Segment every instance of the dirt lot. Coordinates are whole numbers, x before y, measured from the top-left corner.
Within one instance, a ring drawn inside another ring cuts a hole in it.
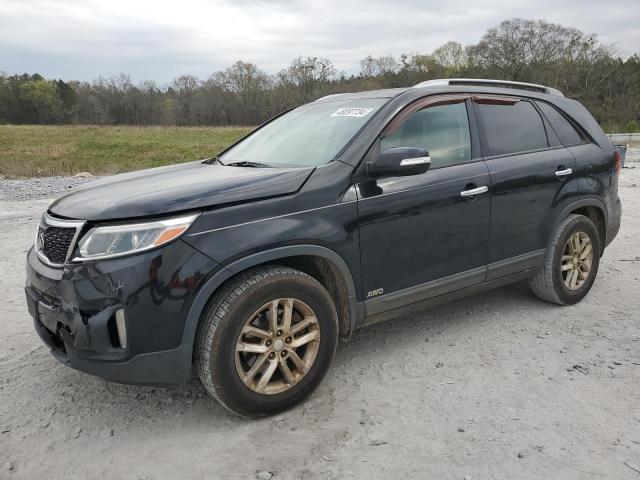
[[[6,196],[0,203],[0,290],[5,293],[0,308],[0,326],[4,340],[0,345],[0,479],[179,479],[255,479],[258,472],[272,472],[273,478],[496,479],[530,478],[577,479],[640,479],[640,446],[640,187],[640,163],[623,170],[620,191],[624,206],[622,230],[602,260],[598,278],[589,296],[577,306],[559,307],[537,300],[522,283],[437,308],[430,312],[359,331],[349,343],[341,345],[333,368],[317,392],[303,405],[277,417],[248,422],[231,416],[206,396],[198,382],[172,389],[127,386],[110,383],[72,370],[56,362],[34,333],[23,298],[24,256],[32,241],[36,221],[49,200],[13,200]]]

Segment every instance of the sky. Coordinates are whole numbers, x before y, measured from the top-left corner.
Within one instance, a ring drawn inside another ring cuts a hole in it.
[[[603,43],[616,45],[623,57],[640,52],[640,0],[488,0],[476,2],[437,0],[394,0],[390,1],[336,0],[0,0],[0,71],[10,74],[27,72],[67,80],[87,80],[127,73],[136,81],[154,80],[163,86],[180,74],[191,74],[203,79],[239,60],[254,63],[269,73],[275,73],[288,66],[292,58],[312,56],[329,58],[340,72],[358,73],[360,60],[366,56],[397,55],[401,53],[427,53],[451,39],[466,45],[477,43],[486,30],[508,18],[542,19],[596,34]]]

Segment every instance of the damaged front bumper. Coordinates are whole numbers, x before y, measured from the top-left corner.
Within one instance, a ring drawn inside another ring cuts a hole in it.
[[[27,280],[25,289],[28,307],[37,333],[58,360],[78,370],[123,383],[162,385],[184,383],[191,378],[191,346],[182,345],[184,323],[191,300],[205,274],[215,268],[216,263],[180,240],[162,249],[128,257],[84,264],[69,264],[62,268],[53,268],[43,263],[31,248],[27,258]]]

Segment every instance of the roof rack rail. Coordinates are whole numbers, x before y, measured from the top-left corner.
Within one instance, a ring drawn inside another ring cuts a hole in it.
[[[345,93],[349,93],[347,92],[343,92],[341,93],[337,93],[326,95],[315,100],[314,101],[314,102],[318,102],[322,100],[324,100],[328,98],[337,96],[342,95]]]
[[[562,92],[554,88],[536,84],[504,80],[486,79],[473,79],[456,78],[452,79],[436,79],[423,82],[416,84],[411,88],[418,88],[432,86],[455,85],[493,86],[498,87],[502,86],[530,90],[557,96],[564,96]]]

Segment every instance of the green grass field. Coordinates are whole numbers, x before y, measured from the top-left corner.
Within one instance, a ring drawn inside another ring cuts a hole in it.
[[[0,175],[8,177],[55,176],[73,175],[84,171],[96,174],[109,174],[199,159],[214,155],[252,129],[247,127],[212,127],[208,128],[182,127],[36,126],[22,126],[0,125]]]
[[[214,155],[230,144],[250,131],[252,127],[143,127],[121,126],[22,126],[0,125],[0,175],[7,177],[67,176],[83,172],[98,174],[111,174],[199,159]]]

